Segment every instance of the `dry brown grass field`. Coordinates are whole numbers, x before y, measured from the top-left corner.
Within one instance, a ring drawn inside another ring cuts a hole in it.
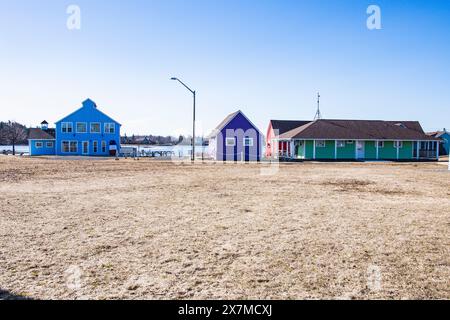
[[[0,298],[63,299],[389,299],[450,299],[450,173],[445,165],[434,163],[314,163],[282,164],[275,175],[260,175],[261,164],[216,165],[212,164],[183,165],[145,160],[81,160],[0,157]]]

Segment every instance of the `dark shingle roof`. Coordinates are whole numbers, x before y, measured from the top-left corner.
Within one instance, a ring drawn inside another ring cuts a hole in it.
[[[432,136],[437,138],[441,138],[444,134],[449,133],[446,131],[436,131],[438,132],[433,132],[425,133],[429,136]]]
[[[50,134],[49,133],[38,128],[30,128],[29,130],[28,139],[31,140],[53,140],[56,138]]]
[[[282,139],[300,138],[307,139],[329,139],[350,140],[354,139],[379,140],[438,140],[425,135],[419,122],[409,121],[389,121],[367,120],[318,120],[292,130],[278,137]]]
[[[311,122],[312,121],[306,121],[286,120],[271,120],[271,124],[274,131],[278,130],[278,134],[280,134],[280,135],[299,127]]]

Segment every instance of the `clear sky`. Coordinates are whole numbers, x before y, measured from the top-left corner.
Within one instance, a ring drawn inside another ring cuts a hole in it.
[[[311,119],[315,114],[317,90],[321,93],[324,118],[378,119],[387,120],[419,120],[427,131],[450,126],[450,1],[380,0],[318,0],[140,0],[0,0],[0,120],[10,119],[35,126],[45,119],[52,123],[78,108],[86,97],[93,99],[103,111],[123,124],[122,133],[175,135],[181,132],[190,132],[192,112],[190,93],[169,78],[176,75],[198,92],[198,119],[205,132],[213,128],[228,114],[240,108],[264,132],[270,119]],[[375,3],[381,8],[382,30],[369,30],[366,25],[367,7]],[[69,30],[66,25],[68,15],[65,10],[73,3],[81,8],[81,30]]]

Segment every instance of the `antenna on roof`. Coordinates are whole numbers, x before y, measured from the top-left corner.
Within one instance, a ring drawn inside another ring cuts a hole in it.
[[[322,119],[322,115],[320,109],[320,93],[318,93],[317,96],[318,97],[317,104],[317,109],[316,116],[315,114],[314,120],[318,120]]]

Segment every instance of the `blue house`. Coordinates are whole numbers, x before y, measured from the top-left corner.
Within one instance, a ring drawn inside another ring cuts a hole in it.
[[[33,128],[29,129],[29,134],[28,139],[30,155],[32,156],[49,155],[55,155],[55,148],[56,143],[55,134],[54,130],[48,129],[48,124],[45,120],[41,125],[41,128]]]
[[[56,123],[56,130],[48,129],[48,124],[43,122],[40,129],[30,129],[29,143],[30,147],[30,155],[87,156],[115,156],[120,150],[120,132],[121,124],[111,118],[99,110],[96,103],[89,99],[83,102],[82,107],[57,122]]]
[[[441,139],[440,148],[440,154],[443,155],[449,155],[450,149],[450,132],[448,132],[445,128],[441,131],[440,131],[428,133],[428,135],[433,137]]]
[[[260,161],[263,142],[263,135],[253,123],[244,115],[242,111],[238,111],[226,117],[213,131],[208,137],[209,141],[209,153],[216,161]]]

